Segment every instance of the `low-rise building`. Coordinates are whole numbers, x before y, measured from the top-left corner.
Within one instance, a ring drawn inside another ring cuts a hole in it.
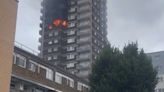
[[[10,92],[87,92],[89,91],[89,87],[87,82],[81,79],[74,75],[73,75],[58,67],[57,66],[55,67],[51,64],[45,61],[44,61],[37,56],[24,50],[17,47],[14,48],[13,60],[12,75]]]

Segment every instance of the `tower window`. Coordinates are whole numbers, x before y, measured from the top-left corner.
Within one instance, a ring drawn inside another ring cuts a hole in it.
[[[68,27],[74,27],[75,25],[75,23],[74,22],[70,22],[69,24],[68,22]]]
[[[67,57],[67,59],[74,59],[75,57],[75,55],[73,54],[68,54]]]
[[[51,45],[52,43],[52,41],[49,41],[48,44]]]
[[[56,47],[54,48],[53,49],[54,52],[58,51],[58,48]]]
[[[67,35],[74,35],[75,34],[75,30],[71,30],[67,32]]]
[[[68,40],[67,38],[67,43],[71,43],[75,42],[75,38],[69,38]]]
[[[48,50],[49,53],[53,51],[52,50],[50,47]]]
[[[67,51],[74,51],[75,49],[76,48],[72,46],[68,46],[70,47],[67,47]]]
[[[57,36],[58,34],[58,32],[54,32],[54,35]]]
[[[53,36],[53,33],[49,33],[48,36],[51,37]]]
[[[58,58],[57,55],[54,55],[53,58],[55,60]]]
[[[67,66],[67,68],[71,68],[75,66],[75,63],[68,63]]]
[[[49,56],[47,58],[48,61],[52,60],[52,58],[53,57]]]
[[[55,38],[54,43],[58,43],[58,40],[56,39]]]

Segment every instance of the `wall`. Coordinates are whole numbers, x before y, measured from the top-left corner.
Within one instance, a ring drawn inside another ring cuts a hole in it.
[[[16,22],[17,6],[17,1],[15,0],[0,0],[0,92],[9,92],[9,87],[11,74],[12,60],[13,46],[14,42],[14,38]]]

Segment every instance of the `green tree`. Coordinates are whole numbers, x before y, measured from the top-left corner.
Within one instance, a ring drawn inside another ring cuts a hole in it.
[[[109,46],[103,50],[103,51],[96,61],[93,65],[92,68],[92,72],[89,79],[90,81],[90,88],[91,86],[90,92],[154,92],[154,89],[157,82],[156,77],[157,73],[155,69],[153,67],[151,61],[146,55],[142,49],[140,52],[136,43],[131,43],[124,47],[123,51],[122,52],[117,48],[116,48]]]

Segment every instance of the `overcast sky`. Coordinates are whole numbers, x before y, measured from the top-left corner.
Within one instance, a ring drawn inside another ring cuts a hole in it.
[[[164,0],[107,0],[108,2],[107,7],[108,5],[108,38],[111,44],[122,49],[123,46],[129,42],[134,41],[138,41],[138,44],[140,48],[145,48],[143,49],[147,52],[152,52],[164,50]],[[39,33],[40,27],[39,29],[40,17],[40,8],[41,8],[40,4],[41,0],[20,0],[19,4],[18,15],[16,38],[16,42],[17,41],[35,50],[37,50],[39,43],[38,44]]]

